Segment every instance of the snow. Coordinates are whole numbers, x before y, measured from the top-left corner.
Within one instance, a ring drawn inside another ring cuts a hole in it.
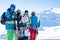
[[[7,39],[6,34],[6,30],[4,25],[0,24],[0,40],[6,40]]]
[[[6,34],[6,30],[4,25],[0,24],[0,36],[2,34]]]
[[[37,40],[40,39],[60,39],[60,26],[55,26],[57,27],[44,27],[44,31],[38,31],[39,33],[37,37]]]
[[[36,40],[49,39],[60,39],[60,26],[57,26],[53,27],[46,27],[42,28],[45,30],[39,30],[38,33],[39,33],[36,38]],[[6,30],[4,25],[0,24],[0,40],[5,40],[6,39]],[[1,37],[5,37],[4,39]],[[2,35],[4,36],[1,36]]]

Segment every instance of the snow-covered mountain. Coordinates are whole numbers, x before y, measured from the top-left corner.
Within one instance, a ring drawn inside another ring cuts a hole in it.
[[[40,29],[43,29],[43,27],[47,27],[56,26],[60,26],[60,13],[57,13],[60,11],[57,9],[59,8],[54,9],[56,8],[52,8],[51,10],[45,10],[41,12],[38,14],[36,15],[40,15],[38,17],[40,20],[40,27],[41,25]],[[56,11],[56,14],[53,10],[55,9],[56,10],[58,10],[58,11]]]

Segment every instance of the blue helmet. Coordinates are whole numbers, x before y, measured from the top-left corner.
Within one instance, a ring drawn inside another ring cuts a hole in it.
[[[29,15],[27,14],[29,13],[28,10],[25,10],[25,14]]]
[[[10,7],[11,9],[15,10],[16,6],[13,4],[11,4]]]

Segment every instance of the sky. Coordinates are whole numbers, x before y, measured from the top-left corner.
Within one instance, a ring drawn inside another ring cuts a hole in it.
[[[0,3],[0,13],[2,13],[7,10],[8,7],[9,9],[10,5],[11,4],[15,4],[16,6],[16,10],[19,9],[23,11],[25,10],[29,10],[29,12],[34,11],[36,11],[38,13],[43,10],[48,10],[52,8],[60,8],[60,0],[1,0]]]

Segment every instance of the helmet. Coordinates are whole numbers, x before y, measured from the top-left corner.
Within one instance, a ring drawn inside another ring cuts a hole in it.
[[[15,10],[16,6],[13,4],[11,4],[10,7],[11,9]]]
[[[29,15],[28,14],[28,10],[25,10],[25,14]]]

